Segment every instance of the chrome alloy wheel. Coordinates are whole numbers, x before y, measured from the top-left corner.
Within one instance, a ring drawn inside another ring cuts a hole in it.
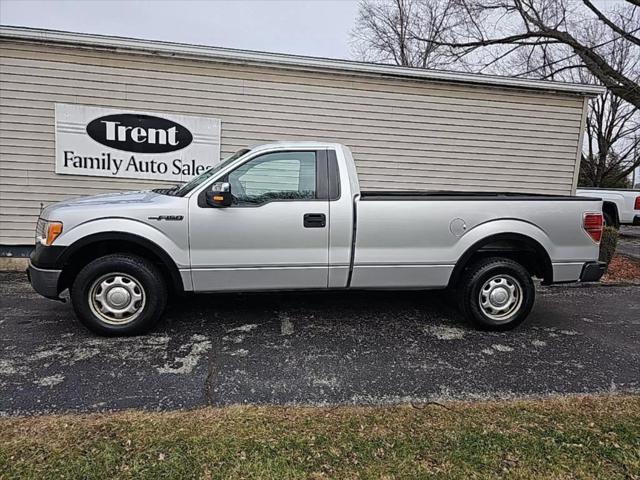
[[[519,282],[509,275],[501,274],[489,278],[483,285],[479,293],[479,305],[482,312],[489,318],[497,323],[504,323],[509,321],[519,310],[523,302],[523,291]]]
[[[113,325],[123,325],[131,322],[139,316],[145,305],[146,299],[144,290],[138,280],[128,274],[120,273],[108,273],[95,280],[89,290],[89,305],[93,313],[104,322]]]

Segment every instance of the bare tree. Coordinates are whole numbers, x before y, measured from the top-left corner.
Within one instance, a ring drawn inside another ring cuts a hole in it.
[[[588,111],[579,182],[581,186],[618,187],[627,187],[627,178],[640,164],[640,110],[609,90],[606,93],[591,100]],[[503,71],[523,73],[539,78],[590,84],[598,84],[598,78],[588,69],[582,66],[579,59],[556,46],[542,45],[534,45],[521,48],[511,56],[508,62],[503,62]],[[640,76],[640,53],[634,43],[626,41],[604,23],[596,22],[582,22],[581,37],[586,44],[597,46],[599,53],[613,68],[636,81]]]
[[[590,101],[580,179],[582,185],[597,186],[623,185],[628,175],[640,165],[640,121],[639,117],[640,89],[638,82],[640,75],[640,0],[628,0],[604,9],[587,0],[362,0],[359,19],[353,35],[366,50],[370,59],[407,66],[436,67],[555,80],[599,84],[607,86],[607,94]]]
[[[591,101],[585,132],[585,147],[583,151],[579,181],[581,186],[616,187],[629,187],[627,179],[632,172],[640,165],[640,123],[638,119],[637,111],[628,104],[608,91],[603,95]]]
[[[595,98],[590,101],[585,133],[585,144],[583,150],[579,183],[584,186],[617,187],[628,187],[628,176],[640,165],[640,110],[609,90],[602,95]],[[640,58],[632,42],[621,41],[616,32],[608,29],[601,24],[588,30],[594,41],[600,38],[600,44],[612,39],[606,46],[601,49],[601,53],[614,68],[631,78],[639,78]],[[568,70],[570,80],[583,83],[593,83],[597,81],[590,71],[583,69]]]
[[[583,3],[597,16],[599,20],[622,38],[640,47],[640,38],[635,33],[635,28],[633,31],[625,30],[625,26],[618,24],[608,15],[594,5],[592,1],[588,0],[583,0]],[[633,7],[640,6],[640,2],[633,0],[630,3],[635,6]]]
[[[504,58],[522,48],[543,55],[553,46],[570,51],[562,60],[575,59],[575,65],[561,67],[566,69],[575,68],[586,68],[603,85],[615,95],[625,100],[636,108],[640,108],[640,89],[637,78],[631,77],[611,64],[599,49],[607,44],[591,44],[581,35],[588,20],[582,12],[585,8],[594,11],[597,18],[611,29],[620,41],[629,42],[635,50],[635,55],[640,55],[640,40],[637,35],[640,30],[640,12],[638,0],[628,0],[629,7],[616,9],[606,14],[592,5],[591,1],[563,0],[455,0],[456,29],[453,40],[441,40],[415,35],[415,39],[457,49],[459,59],[479,49],[495,47],[492,62]],[[554,66],[549,62],[545,62],[547,67]]]
[[[452,14],[455,0],[393,0],[385,2],[363,0],[360,4],[358,17],[352,34],[353,44],[358,56],[363,60],[397,64],[401,66],[429,68],[445,68],[455,61],[449,53],[451,49],[443,47],[436,42],[444,42],[455,18]]]

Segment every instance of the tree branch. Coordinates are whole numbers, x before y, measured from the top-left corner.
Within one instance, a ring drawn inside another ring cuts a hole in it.
[[[605,24],[615,32],[625,39],[639,46],[640,46],[640,38],[637,37],[624,30],[613,22],[606,16],[589,0],[583,0],[583,3]]]
[[[542,36],[537,32],[532,32],[530,33],[526,33],[509,36],[501,38],[493,39],[480,40],[472,42],[464,42],[460,43],[454,42],[446,42],[426,39],[419,37],[414,37],[418,40],[425,42],[429,41],[440,46],[446,46],[456,48],[472,48],[495,45],[502,44],[508,44],[517,42],[519,40],[523,40],[533,38],[539,38]]]

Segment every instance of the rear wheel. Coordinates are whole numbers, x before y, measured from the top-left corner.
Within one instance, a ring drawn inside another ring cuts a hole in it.
[[[155,265],[147,260],[136,256],[123,254],[113,254],[96,259],[84,267],[77,275],[70,290],[72,303],[76,314],[82,324],[97,334],[109,336],[142,334],[152,328],[160,318],[166,303],[167,291],[161,273]]]
[[[528,271],[520,264],[508,258],[492,257],[480,261],[474,264],[466,270],[461,282],[459,291],[460,297],[460,304],[465,317],[478,327],[483,329],[503,331],[514,328],[524,321],[533,307],[535,296],[535,287]]]

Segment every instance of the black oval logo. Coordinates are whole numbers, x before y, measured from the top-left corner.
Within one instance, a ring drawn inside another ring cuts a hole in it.
[[[159,117],[142,114],[114,114],[98,118],[90,122],[86,128],[87,134],[94,140],[108,147],[131,152],[142,153],[165,153],[179,150],[189,145],[194,140],[191,132],[185,127],[173,121]]]

